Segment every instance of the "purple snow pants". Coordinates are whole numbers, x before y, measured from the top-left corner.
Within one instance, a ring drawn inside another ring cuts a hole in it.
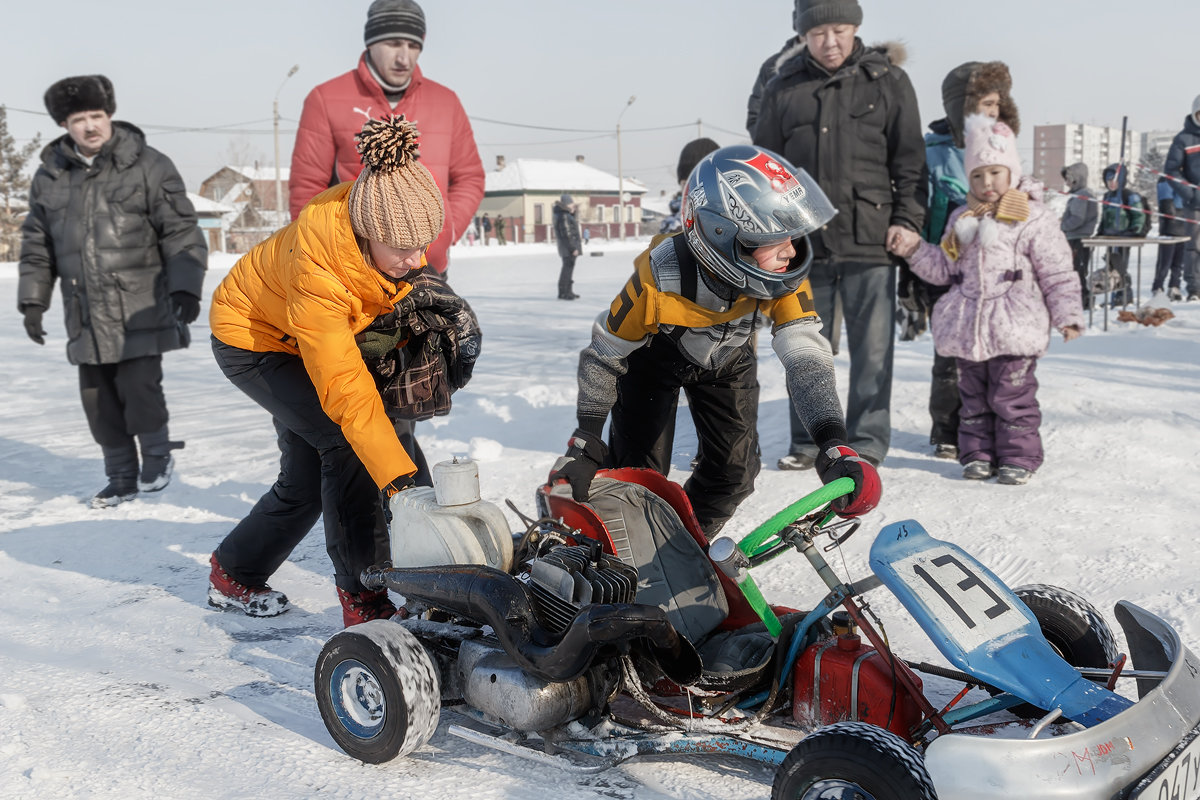
[[[958,435],[959,459],[963,465],[980,459],[1000,466],[1011,465],[1034,471],[1042,464],[1044,455],[1039,430],[1042,417],[1036,397],[1038,385],[1035,375],[1037,357],[1013,356],[1000,356],[984,362],[957,359],[959,390],[962,402]]]

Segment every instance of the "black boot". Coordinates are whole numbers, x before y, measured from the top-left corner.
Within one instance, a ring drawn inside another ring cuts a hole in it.
[[[132,439],[127,444],[113,447],[102,446],[106,474],[109,480],[108,484],[91,499],[90,504],[93,508],[107,508],[133,499],[138,491],[137,481],[138,473],[138,456],[136,447]]]
[[[168,485],[173,473],[174,461],[171,451],[175,449],[181,449],[185,446],[183,441],[170,441],[167,426],[165,425],[154,432],[138,434],[137,437],[141,448],[142,468],[136,487],[142,492],[148,493],[160,491]]]

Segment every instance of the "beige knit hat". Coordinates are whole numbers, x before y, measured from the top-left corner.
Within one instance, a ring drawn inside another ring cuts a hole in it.
[[[364,168],[352,186],[348,199],[351,224],[356,234],[400,249],[420,248],[430,244],[441,231],[444,220],[442,196],[430,172],[419,162],[418,133],[414,124],[401,116],[367,120],[356,137]]]

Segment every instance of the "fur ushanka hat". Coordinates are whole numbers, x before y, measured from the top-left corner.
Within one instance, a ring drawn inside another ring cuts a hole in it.
[[[110,116],[116,111],[115,94],[111,82],[103,75],[85,75],[65,78],[55,83],[45,92],[44,103],[48,112],[57,124],[63,124],[70,115],[83,111],[102,110]]]
[[[957,147],[965,147],[963,121],[965,117],[976,112],[980,100],[994,92],[999,95],[999,118],[1018,136],[1020,131],[1020,120],[1017,106],[1011,95],[1012,79],[1008,68],[1004,62],[967,62],[958,66],[947,75],[942,86],[943,106]]]

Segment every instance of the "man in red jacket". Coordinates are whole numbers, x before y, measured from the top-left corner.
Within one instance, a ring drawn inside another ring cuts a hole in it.
[[[455,92],[424,77],[417,64],[424,43],[426,28],[423,10],[414,0],[375,0],[369,7],[365,30],[365,49],[356,69],[315,87],[305,99],[293,152],[289,184],[290,213],[294,220],[306,203],[327,187],[355,179],[362,168],[354,137],[367,119],[399,113],[419,124],[421,163],[431,172],[445,200],[445,225],[427,252],[428,264],[444,277],[448,266],[448,247],[465,233],[484,193],[485,175],[469,120]]]

